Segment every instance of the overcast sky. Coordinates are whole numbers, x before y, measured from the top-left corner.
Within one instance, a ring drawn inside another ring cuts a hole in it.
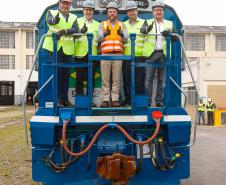
[[[184,25],[197,25],[220,26],[226,26],[226,0],[165,0],[165,3],[173,7],[179,16],[181,20]],[[59,1],[57,0],[8,0],[10,1],[4,0],[0,0],[0,21],[10,21],[14,22],[18,21],[21,22],[37,22],[42,13],[46,7]]]

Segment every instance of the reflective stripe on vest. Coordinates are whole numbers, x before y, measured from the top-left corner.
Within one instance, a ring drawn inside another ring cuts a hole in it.
[[[139,18],[137,18],[136,23],[132,25],[132,24],[129,23],[129,20],[124,23],[126,28],[128,32],[128,35],[130,35],[130,33],[140,34],[140,28],[142,27],[144,20]],[[136,35],[135,46],[135,56],[141,56],[143,55],[144,39],[144,35]],[[130,55],[131,53],[131,42],[129,38],[128,40],[124,45],[124,54],[126,55]]]
[[[198,110],[200,112],[204,112],[205,110],[205,104],[203,103],[199,103]]]
[[[59,12],[59,14],[60,20],[58,24],[54,25],[48,25],[49,27],[48,34],[52,35],[52,34],[64,29],[68,29],[72,28],[73,24],[77,18],[77,16],[70,13],[69,14],[68,20],[67,22],[60,12],[57,10],[50,10],[50,13],[54,16],[56,16],[58,12]],[[57,51],[62,47],[64,54],[69,55],[73,55],[74,53],[74,40],[72,36],[63,36],[59,39],[61,40],[58,40]],[[47,36],[45,39],[43,44],[43,48],[53,52],[53,41],[52,36]],[[48,17],[45,18],[48,19]]]
[[[103,21],[101,24],[103,25],[104,33],[107,29],[108,26],[110,28],[111,34],[105,37],[104,40],[101,44],[101,53],[115,53],[115,52],[119,53],[123,53],[123,44],[119,35],[118,37],[117,31],[119,28],[120,26],[122,30],[123,28],[123,24],[117,20],[115,25],[113,29],[112,27],[109,20],[107,21]]]
[[[82,37],[75,39],[74,54],[74,56],[81,57],[87,55],[88,51],[88,43],[87,36],[82,36]],[[87,33],[91,33],[93,34],[92,49],[92,55],[97,55],[97,46],[98,44],[97,39],[99,24],[100,23],[94,20],[93,19],[92,23],[86,23],[86,25],[88,29]],[[85,17],[80,17],[82,18],[78,18],[77,21],[79,29],[80,29],[84,26],[85,22]]]
[[[156,40],[156,36],[151,36],[147,35],[146,37],[145,35],[144,47],[143,52],[143,56],[148,57],[152,54],[155,48]],[[173,23],[171,21],[165,20],[164,19],[163,26],[163,30],[167,30],[167,29],[171,31],[172,31],[173,27]],[[163,37],[162,36],[163,42],[163,51],[166,56],[166,39]],[[148,33],[151,34],[156,34],[156,30],[155,25],[154,23],[153,29]],[[151,19],[149,20],[148,21],[148,25],[153,24],[151,23],[155,20],[153,19]]]
[[[209,104],[208,102],[206,107],[208,112],[213,112],[214,110],[214,104],[212,103]]]

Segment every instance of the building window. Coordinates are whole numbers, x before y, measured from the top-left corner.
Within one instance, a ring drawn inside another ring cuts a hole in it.
[[[0,31],[0,48],[15,48],[15,32],[5,31]]]
[[[187,34],[186,37],[186,49],[192,51],[205,51],[205,34],[201,34],[194,33],[190,34]]]
[[[0,55],[0,69],[15,69],[15,56],[13,55]]]
[[[26,69],[31,69],[33,64],[33,55],[26,55]]]
[[[26,47],[27,49],[34,48],[34,40],[33,36],[34,36],[33,32],[26,32]]]
[[[226,51],[226,35],[216,35],[216,40],[215,45],[216,51]]]
[[[184,88],[185,91],[187,95],[187,104],[190,105],[197,105],[197,93],[194,87],[192,86],[193,87],[188,87]]]

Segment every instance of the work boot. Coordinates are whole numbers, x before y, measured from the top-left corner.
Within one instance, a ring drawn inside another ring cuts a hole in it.
[[[59,107],[73,107],[73,103],[72,105],[68,100],[60,100],[58,104]]]
[[[161,102],[157,103],[156,102],[156,107],[163,107],[163,103]]]
[[[107,101],[103,101],[101,104],[102,109],[103,108],[105,108],[109,107],[109,102]]]
[[[112,101],[112,107],[120,107],[121,106],[119,102],[120,101]]]

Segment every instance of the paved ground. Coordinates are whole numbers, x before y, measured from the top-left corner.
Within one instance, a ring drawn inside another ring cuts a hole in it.
[[[226,127],[217,127],[203,126],[198,127],[198,133],[197,140],[196,144],[191,148],[191,175],[189,179],[182,181],[182,185],[226,185]]]

